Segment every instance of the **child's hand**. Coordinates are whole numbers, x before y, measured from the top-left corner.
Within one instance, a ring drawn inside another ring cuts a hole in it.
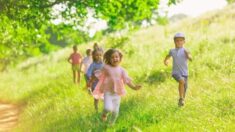
[[[92,91],[91,88],[89,88],[87,89],[89,94],[92,95]]]
[[[192,61],[192,58],[190,52],[185,49],[184,48],[184,52],[187,58],[191,61]]]
[[[167,55],[164,60],[164,63],[167,67],[169,62],[170,56],[171,55]]]
[[[189,53],[186,49],[185,49],[184,48],[184,53],[185,53],[187,57]]]
[[[136,85],[135,88],[135,90],[139,90],[142,86],[140,85]]]
[[[87,83],[87,89],[91,88],[91,83]]]
[[[137,90],[141,88],[141,85],[136,85],[131,82],[130,82],[126,84],[128,85],[128,86],[134,90]]]
[[[164,63],[167,67],[169,62],[168,60],[164,60]]]

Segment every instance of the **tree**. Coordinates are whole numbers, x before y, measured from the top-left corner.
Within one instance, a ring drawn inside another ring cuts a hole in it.
[[[151,19],[153,13],[158,7],[160,0],[0,0],[0,21],[1,19],[0,28],[0,68],[2,64],[4,68],[11,62],[15,62],[16,60],[20,60],[27,57],[38,55],[42,53],[47,53],[56,48],[53,46],[57,45],[64,46],[64,43],[80,43],[89,40],[86,34],[79,31],[74,30],[74,27],[83,26],[88,14],[88,10],[90,9],[94,10],[94,17],[103,19],[107,21],[109,27],[108,31],[113,31],[121,29],[128,25],[135,26],[140,24],[142,20],[146,20]],[[59,16],[53,15],[54,8],[59,5],[64,6],[64,8],[58,12],[63,20],[69,22],[68,24],[52,25],[52,20]],[[169,0],[169,4],[175,4],[178,0]],[[50,28],[53,28],[48,32]],[[54,44],[58,42],[60,44]],[[56,39],[60,38],[59,41]]]
[[[52,16],[53,6],[61,4],[65,5],[66,7],[61,13],[64,19],[69,20],[73,20],[75,25],[82,25],[83,20],[86,18],[88,12],[87,9],[90,8],[95,10],[95,17],[104,19],[108,21],[109,28],[114,29],[119,29],[123,28],[126,23],[132,24],[136,24],[145,19],[151,19],[152,11],[157,9],[159,4],[159,0],[0,0],[0,9],[1,15],[7,16],[10,20],[18,21],[28,27],[39,28],[43,24],[50,22],[50,20],[57,16]],[[178,0],[169,0],[169,4],[175,4]]]

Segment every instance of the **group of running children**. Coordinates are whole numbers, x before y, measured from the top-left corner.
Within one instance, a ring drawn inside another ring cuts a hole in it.
[[[72,64],[73,78],[74,83],[80,83],[80,71],[84,73],[84,75],[88,89],[94,98],[94,103],[95,109],[98,113],[98,101],[103,98],[104,102],[104,108],[101,117],[102,121],[106,122],[108,118],[107,118],[110,113],[112,115],[109,119],[109,124],[112,125],[114,124],[118,116],[121,97],[127,93],[124,87],[125,84],[131,88],[137,90],[141,88],[141,85],[134,84],[124,68],[119,65],[122,60],[123,55],[119,50],[115,49],[108,49],[103,55],[103,49],[99,47],[96,42],[93,47],[93,50],[89,49],[86,50],[86,54],[87,56],[82,59],[82,56],[78,52],[76,46],[73,46],[73,52],[68,59],[68,62]],[[179,97],[178,106],[180,107],[184,106],[184,101],[188,83],[188,69],[187,60],[192,61],[192,57],[189,51],[184,48],[185,39],[185,35],[182,33],[175,33],[174,38],[175,48],[171,49],[167,55],[164,60],[164,64],[167,66],[171,57],[173,58],[172,72],[172,76],[179,84]]]

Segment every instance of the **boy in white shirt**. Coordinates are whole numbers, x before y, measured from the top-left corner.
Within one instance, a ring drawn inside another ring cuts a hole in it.
[[[176,33],[174,37],[175,48],[170,50],[169,54],[165,57],[164,63],[167,67],[170,57],[174,58],[173,59],[173,65],[172,76],[179,84],[179,96],[180,96],[178,104],[180,106],[184,106],[184,101],[187,88],[188,82],[188,67],[187,60],[188,60],[192,61],[192,57],[189,51],[186,50],[183,46],[185,43],[185,35],[182,33]]]

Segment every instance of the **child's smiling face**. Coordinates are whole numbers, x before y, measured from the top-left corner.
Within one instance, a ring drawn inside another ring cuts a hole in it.
[[[111,56],[111,58],[110,62],[112,66],[118,66],[120,62],[121,59],[119,53],[118,52],[114,52]]]
[[[176,49],[177,48],[182,48],[185,42],[185,39],[180,37],[179,38],[175,38],[174,40]]]

